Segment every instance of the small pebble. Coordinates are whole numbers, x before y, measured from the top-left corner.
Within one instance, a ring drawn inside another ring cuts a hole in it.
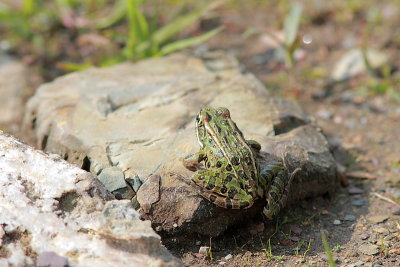
[[[355,263],[353,264],[356,266],[360,266],[364,264],[364,262],[360,260]]]
[[[340,225],[341,223],[341,221],[337,219],[336,218],[333,222],[334,225]]]
[[[333,116],[332,112],[331,112],[328,110],[325,109],[321,109],[317,111],[316,114],[319,117],[325,119],[329,119]]]
[[[291,240],[295,242],[299,242],[300,240],[300,238],[296,236],[291,236],[290,239]]]
[[[369,255],[375,255],[379,253],[379,251],[378,246],[370,244],[362,244],[358,249],[362,254]]]
[[[375,228],[372,230],[378,233],[384,234],[388,234],[389,233],[388,229],[387,229],[383,227],[379,227]]]
[[[363,206],[365,204],[365,200],[363,199],[357,199],[359,200],[352,201],[351,205],[352,204],[354,206]]]
[[[227,262],[221,261],[217,264],[221,265],[225,265],[226,263]]]
[[[373,266],[382,266],[383,265],[382,261],[378,260],[376,260],[373,264]]]
[[[369,238],[371,236],[367,233],[364,233],[360,235],[360,238],[363,240],[365,240]]]
[[[390,217],[386,215],[377,215],[375,216],[374,216],[367,218],[368,221],[372,223],[381,223],[385,221]]]
[[[333,256],[333,259],[335,263],[339,263],[341,261],[339,259]],[[328,259],[325,253],[323,256],[322,254],[322,258],[324,261],[328,261]]]
[[[229,260],[233,258],[232,254],[229,254],[225,256],[225,260]]]
[[[397,208],[393,209],[392,214],[395,215],[400,215],[400,207],[395,207]]]
[[[295,235],[299,235],[301,234],[303,230],[297,226],[292,225],[290,229],[292,233],[297,234]]]
[[[210,249],[210,247],[206,246],[201,246],[199,249],[199,253],[204,255],[208,254],[207,253]]]
[[[349,214],[347,215],[343,218],[343,220],[348,221],[355,221],[356,220],[356,216]]]
[[[306,262],[305,258],[302,258],[297,261],[300,263],[305,263]]]
[[[351,195],[357,194],[361,194],[364,193],[364,190],[357,187],[352,187],[348,189],[348,193]]]

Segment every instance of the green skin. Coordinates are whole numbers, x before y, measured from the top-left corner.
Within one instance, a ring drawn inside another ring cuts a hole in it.
[[[192,170],[196,170],[198,164],[203,160],[205,164],[205,169],[199,171],[193,175],[192,180],[199,190],[201,195],[218,206],[225,208],[238,209],[251,207],[256,199],[261,198],[266,198],[267,203],[263,211],[264,215],[268,218],[274,217],[286,203],[289,188],[295,172],[289,175],[286,169],[282,163],[270,163],[261,171],[257,159],[257,155],[261,148],[260,144],[252,140],[245,140],[242,133],[235,123],[230,117],[229,109],[221,107],[216,109],[207,107],[200,110],[196,118],[196,128],[197,138],[200,145],[200,150],[195,156],[194,160],[184,162],[187,168]]]

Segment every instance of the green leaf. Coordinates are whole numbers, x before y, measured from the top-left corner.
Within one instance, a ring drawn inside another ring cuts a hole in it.
[[[302,10],[302,5],[298,3],[295,3],[291,9],[289,14],[288,15],[285,19],[284,26],[285,40],[285,44],[287,47],[291,47],[295,41],[297,36]]]
[[[187,27],[197,21],[203,14],[208,8],[209,7],[202,7],[190,13],[185,15],[179,16],[160,29],[155,32],[154,33],[153,39],[156,43],[161,44],[165,42],[177,34],[183,29]]]
[[[194,37],[176,41],[168,44],[162,47],[160,53],[161,55],[165,55],[181,49],[200,44],[206,41],[217,34],[222,30],[222,27],[219,27],[210,31],[199,36]]]
[[[109,27],[112,26],[120,21],[125,17],[127,8],[126,10],[125,0],[121,0],[116,3],[112,9],[111,13],[107,16],[98,20],[96,24],[97,24],[97,29],[104,29]]]

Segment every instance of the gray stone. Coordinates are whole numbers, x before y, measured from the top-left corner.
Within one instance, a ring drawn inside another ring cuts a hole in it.
[[[1,109],[0,116],[0,129],[4,129],[9,132],[17,132],[19,128],[19,125],[23,115],[23,101],[24,91],[28,85],[28,73],[27,68],[24,64],[4,55],[0,55],[0,105]]]
[[[152,230],[150,221],[142,221],[137,211],[132,208],[132,203],[128,200],[121,201],[113,200],[113,195],[109,193],[95,176],[64,161],[58,156],[49,156],[22,143],[0,131],[0,240],[7,236],[8,243],[2,243],[2,256],[0,260],[0,266],[34,266],[36,255],[40,256],[35,263],[39,266],[65,266],[67,261],[73,266],[183,266],[182,262],[172,256],[160,243],[160,237]]]
[[[366,201],[364,200],[366,199],[359,199],[352,201],[351,205],[352,204],[353,206],[357,206],[359,207],[364,205]]]
[[[387,215],[377,215],[369,217],[368,216],[367,220],[372,223],[379,224],[377,223],[382,223],[388,219],[390,217]]]
[[[378,246],[370,244],[362,244],[358,249],[360,252],[366,255],[375,255],[379,253],[379,249]]]
[[[109,167],[104,169],[103,169],[99,175],[98,174],[98,179],[102,182],[107,189],[112,192],[120,188],[126,187],[124,176],[123,172],[117,167]]]
[[[94,68],[62,77],[51,83],[42,85],[28,103],[23,128],[29,135],[35,137],[31,141],[44,150],[58,154],[98,175],[109,168],[118,168],[127,183],[121,183],[121,175],[117,171],[118,182],[106,182],[108,189],[114,192],[120,192],[120,197],[132,197],[118,190],[131,190],[133,195],[137,190],[137,200],[141,207],[140,211],[144,218],[152,221],[154,227],[172,233],[184,231],[212,235],[218,235],[231,225],[259,213],[265,202],[261,199],[248,210],[228,210],[217,207],[199,195],[187,182],[194,173],[183,167],[182,160],[199,150],[194,129],[194,117],[202,106],[226,106],[246,138],[259,141],[263,147],[259,162],[262,166],[283,156],[287,159],[290,171],[299,167],[303,169],[295,178],[289,198],[289,204],[305,198],[333,192],[337,186],[336,165],[325,138],[321,131],[296,103],[288,100],[272,98],[264,86],[251,73],[244,73],[235,59],[216,52],[201,59],[182,54],[176,54],[163,58],[151,59],[136,63],[126,63],[107,68],[98,69]],[[124,188],[116,189],[117,185]]]
[[[355,221],[356,220],[356,216],[355,215],[347,214],[349,215],[345,215],[345,218],[344,216],[343,220],[348,221]]]
[[[364,193],[364,190],[356,187],[352,187],[348,189],[348,193],[351,195],[360,194]]]

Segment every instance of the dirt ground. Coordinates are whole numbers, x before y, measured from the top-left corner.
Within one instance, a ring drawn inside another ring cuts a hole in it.
[[[287,208],[274,222],[264,222],[261,216],[245,222],[217,238],[200,237],[164,238],[164,244],[188,266],[329,266],[321,238],[321,230],[325,233],[334,258],[338,266],[400,266],[400,243],[399,206],[390,201],[400,202],[400,106],[389,94],[375,92],[373,88],[366,85],[370,83],[370,76],[366,73],[358,75],[347,81],[332,85],[328,77],[339,58],[351,47],[365,46],[381,50],[389,55],[389,63],[394,70],[398,65],[400,42],[393,37],[399,35],[399,18],[383,14],[382,23],[368,28],[367,14],[374,8],[389,13],[394,4],[399,12],[399,7],[392,1],[370,2],[351,11],[346,7],[327,7],[320,9],[306,5],[304,11],[308,17],[300,29],[299,35],[314,39],[310,44],[300,43],[299,58],[293,70],[285,71],[283,63],[274,58],[274,45],[270,43],[269,33],[279,34],[274,6],[256,8],[244,5],[238,7],[236,12],[226,11],[217,22],[227,27],[225,32],[211,42],[211,47],[228,50],[237,55],[249,71],[253,72],[274,94],[294,99],[312,116],[328,138],[338,163],[342,184],[335,195],[305,200],[298,205]],[[247,38],[241,35],[247,28],[259,33]],[[200,246],[211,247],[210,253],[206,255],[199,253]],[[399,91],[399,83],[395,81],[395,90]]]
[[[329,266],[322,242],[321,231],[326,236],[331,250],[338,266],[400,266],[400,205],[400,174],[400,103],[393,91],[400,95],[399,81],[400,43],[400,5],[396,0],[374,1],[305,1],[301,26],[299,32],[299,46],[295,56],[296,60],[292,69],[287,70],[273,38],[281,39],[283,35],[282,28],[285,15],[282,6],[291,4],[286,1],[273,1],[267,4],[260,1],[252,0],[250,5],[245,1],[234,1],[200,24],[201,30],[207,30],[216,26],[225,26],[224,31],[199,49],[223,49],[237,56],[247,70],[254,73],[274,95],[293,99],[299,103],[316,121],[328,138],[338,164],[342,185],[334,195],[305,200],[284,210],[276,220],[269,222],[264,221],[261,215],[229,230],[222,236],[214,238],[199,236],[163,237],[163,244],[175,255],[182,259],[187,266]],[[390,69],[390,77],[374,76],[366,71],[344,82],[334,83],[328,78],[339,59],[350,49],[360,47],[374,48],[386,54],[389,59],[386,64]],[[203,245],[211,248],[206,255],[198,252]]]

